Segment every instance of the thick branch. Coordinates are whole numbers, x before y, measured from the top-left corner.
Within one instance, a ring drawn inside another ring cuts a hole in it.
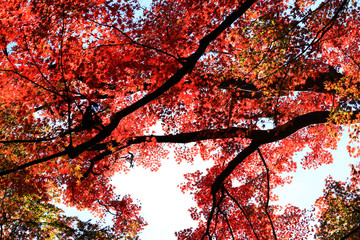
[[[329,71],[321,73],[315,78],[311,77],[306,79],[306,81],[302,84],[297,85],[293,88],[282,87],[279,89],[278,83],[282,81],[276,81],[268,86],[268,88],[273,89],[277,89],[280,91],[279,94],[283,96],[288,95],[290,91],[307,91],[319,93],[333,93],[325,88],[326,83],[335,83],[339,81],[344,75],[340,74],[333,68],[329,66]],[[258,89],[251,81],[247,81],[247,79],[239,79],[229,78],[221,83],[218,88],[227,89],[233,89],[237,95],[243,98],[254,99],[258,99],[264,97],[262,89]],[[360,87],[360,84],[357,85]]]
[[[68,154],[68,150],[64,150],[66,151],[59,152],[57,153],[43,158],[28,162],[28,163],[21,165],[11,169],[3,171],[0,172],[0,176],[2,176],[19,171],[20,170],[27,168],[31,166],[39,164],[56,158]]]
[[[252,134],[250,134],[252,140],[251,144],[238,154],[234,159],[229,162],[227,166],[217,177],[212,185],[211,189],[211,193],[214,195],[220,188],[225,180],[234,170],[241,163],[260,146],[264,144],[273,142],[281,140],[289,136],[299,130],[306,127],[316,124],[325,123],[330,113],[329,111],[316,111],[318,112],[313,112],[296,117],[293,120],[289,121],[285,124],[268,131],[258,130],[254,130]]]
[[[98,144],[89,149],[93,151],[106,150],[91,160],[91,167],[84,173],[84,178],[89,175],[94,164],[96,162],[101,160],[107,156],[112,154],[112,152],[108,150],[108,146],[116,147],[120,147],[120,150],[134,144],[149,142],[153,139],[160,143],[187,143],[212,139],[220,139],[240,137],[245,138],[252,139],[252,145],[250,145],[246,148],[236,157],[232,160],[222,173],[218,176],[212,187],[213,194],[217,192],[221,186],[223,182],[240,163],[248,156],[257,149],[257,147],[263,144],[278,141],[287,137],[301,129],[315,124],[326,123],[330,113],[329,111],[319,111],[305,114],[297,117],[283,125],[277,127],[271,130],[250,130],[246,128],[241,128],[233,127],[225,129],[212,129],[174,135],[169,135],[163,136],[153,135],[133,137],[121,143],[114,141]]]
[[[264,144],[273,142],[281,140],[291,135],[301,129],[312,125],[326,123],[330,115],[330,111],[315,111],[295,117],[294,119],[289,121],[285,124],[268,131],[262,131],[256,134],[253,139],[260,143],[261,145]]]
[[[187,133],[183,133],[172,135],[174,134],[166,135],[150,135],[131,137],[128,139],[123,141],[123,143],[119,143],[115,141],[112,141],[104,143],[97,144],[88,150],[95,151],[104,150],[108,148],[108,146],[117,147],[122,146],[121,144],[128,146],[141,143],[150,142],[154,139],[159,143],[187,143],[213,139],[221,139],[238,137],[253,138],[253,133],[249,132],[247,128],[243,128],[231,127],[232,128],[220,129],[211,129],[196,131]],[[258,129],[254,131],[259,131]]]
[[[263,144],[280,140],[289,136],[302,128],[316,124],[325,123],[330,113],[329,111],[319,111],[305,114],[297,117],[283,125],[277,127],[271,130],[250,130],[246,128],[238,128],[234,127],[226,129],[212,130],[205,130],[188,133],[183,133],[175,135],[159,136],[154,135],[134,137],[127,140],[122,145],[114,141],[113,141],[96,145],[89,149],[93,151],[107,150],[97,156],[93,164],[98,161],[113,153],[107,149],[109,145],[122,149],[134,144],[137,144],[151,141],[153,137],[158,143],[186,143],[212,139],[232,138],[239,137],[251,139],[259,146]],[[66,150],[56,154],[24,164],[12,169],[0,172],[0,176],[2,176],[37,164],[43,162],[68,154],[70,155],[75,149],[67,148]],[[222,181],[229,175],[237,165],[234,163],[229,166],[222,177],[226,177]],[[246,152],[244,148],[244,150],[247,155],[242,154],[239,158],[245,158],[257,149],[256,148],[250,152]],[[222,183],[218,182],[220,185],[216,187],[217,191]],[[244,160],[239,159],[239,164]],[[235,160],[234,158],[229,164]]]
[[[276,234],[274,225],[270,215],[268,211],[269,204],[270,198],[270,174],[269,169],[263,156],[261,153],[260,148],[257,149],[257,150],[263,163],[266,170],[267,182],[267,198],[265,208],[265,212],[270,222],[272,231],[273,233],[274,239],[277,240],[277,236]]]
[[[212,186],[212,194],[215,194],[220,188],[225,179],[231,174],[233,170],[261,145],[264,144],[281,140],[291,135],[301,129],[315,124],[326,123],[330,113],[329,111],[317,111],[301,115],[286,123],[271,130],[253,130],[251,131],[245,128],[232,128],[216,130],[206,130],[188,133],[183,133],[175,135],[159,136],[154,135],[134,137],[128,140],[125,145],[120,146],[120,144],[114,141],[96,145],[90,150],[100,150],[107,149],[107,147],[110,143],[113,147],[119,147],[124,148],[134,144],[137,144],[151,141],[153,137],[157,142],[166,143],[186,143],[199,141],[203,140],[240,137],[252,139],[252,143],[236,156],[220,174],[216,179]],[[102,158],[100,159],[96,157],[98,161],[111,153],[111,151],[107,151],[101,154]]]
[[[357,226],[357,227],[353,229],[347,234],[343,237],[342,236],[341,240],[345,240],[352,236],[356,233],[360,231],[360,226]]]
[[[180,82],[180,81],[187,73],[191,72],[195,65],[199,59],[205,52],[210,43],[214,40],[223,32],[234,22],[247,11],[256,0],[247,0],[235,11],[231,14],[216,28],[203,38],[200,42],[198,49],[188,58],[186,63],[184,63],[182,67],[160,87],[153,92],[148,94],[138,101],[134,103],[128,107],[122,110],[117,112],[113,115],[112,120],[107,126],[94,137],[90,140],[81,144],[74,148],[70,154],[69,152],[69,157],[74,158],[90,148],[91,147],[107,138],[118,125],[123,118],[149,103],[157,98],[170,89],[171,87]]]
[[[277,127],[271,130],[251,130],[247,128],[232,127],[224,129],[209,129],[186,133],[182,133],[174,135],[151,135],[132,137],[124,141],[125,146],[153,141],[153,139],[160,143],[187,143],[215,139],[221,139],[241,137],[242,138],[252,139],[262,144],[277,141],[287,137],[299,130],[305,127],[317,124],[326,123],[330,113],[329,111],[317,111],[295,117],[294,119],[289,121],[285,124]],[[116,147],[123,146],[114,140],[109,142],[97,144],[90,148],[90,150],[95,151],[104,150],[108,148],[108,146]]]
[[[233,172],[235,168],[239,165],[261,145],[261,144],[255,141],[252,141],[250,145],[241,151],[234,159],[230,161],[226,167],[216,178],[211,187],[211,193],[214,197],[216,194],[222,186],[226,178]]]

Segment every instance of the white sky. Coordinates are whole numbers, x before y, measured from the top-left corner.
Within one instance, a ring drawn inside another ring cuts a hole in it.
[[[195,166],[188,163],[184,163],[178,164],[174,161],[166,160],[157,172],[152,172],[146,169],[136,168],[127,175],[118,175],[113,178],[114,185],[117,186],[116,193],[130,193],[134,199],[139,199],[142,204],[142,214],[149,224],[145,229],[141,235],[143,240],[149,239],[166,240],[175,239],[174,232],[193,226],[195,226],[187,209],[195,204],[190,195],[184,195],[177,186],[185,181],[183,175],[189,172],[193,172],[197,170],[205,170],[207,165],[211,163],[201,162]]]

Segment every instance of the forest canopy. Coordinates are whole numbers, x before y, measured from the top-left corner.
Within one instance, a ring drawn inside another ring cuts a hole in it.
[[[273,204],[277,197],[272,190],[290,182],[284,173],[295,172],[298,166],[292,157],[297,153],[306,151],[300,165],[305,168],[314,168],[334,161],[329,149],[335,149],[342,135],[349,134],[351,139],[348,149],[351,156],[359,158],[360,84],[360,51],[359,44],[360,8],[358,0],[231,0],[225,1],[153,0],[148,7],[137,1],[83,0],[29,1],[7,0],[0,9],[0,116],[0,196],[2,200],[0,212],[0,234],[2,239],[22,238],[27,234],[34,239],[65,237],[79,239],[86,236],[101,239],[136,239],[146,224],[140,213],[141,208],[129,195],[117,196],[110,180],[115,173],[125,174],[133,168],[147,168],[157,172],[163,161],[170,161],[169,152],[174,153],[176,162],[214,161],[214,165],[206,171],[187,174],[181,190],[192,194],[197,206],[189,210],[198,227],[181,231],[175,234],[180,239],[305,239],[311,234],[312,222],[318,221],[315,236],[320,239],[359,239],[359,165],[354,165],[347,184],[328,178],[324,195],[316,201],[317,215],[293,206],[282,207]],[[59,201],[82,210],[88,210],[100,217],[112,216],[113,225],[107,227],[67,217],[54,204]]]

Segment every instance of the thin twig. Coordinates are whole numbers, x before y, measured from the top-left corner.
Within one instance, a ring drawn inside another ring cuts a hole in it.
[[[113,25],[109,25],[107,24],[101,23],[91,20],[93,22],[99,25],[115,29],[117,31],[127,38],[130,42],[131,43],[127,43],[130,44],[137,45],[137,46],[145,48],[156,51],[163,54],[175,59],[177,61],[180,63],[181,63],[180,59],[173,55],[165,51],[158,48],[146,45],[138,42],[134,40],[126,33],[117,27]]]
[[[18,140],[20,139],[16,140],[0,140],[1,145],[2,144],[6,144],[23,143],[35,143],[40,142],[49,141],[57,139],[57,137],[53,137],[49,138],[42,138],[32,139]]]
[[[208,237],[209,240],[211,240],[210,227],[212,219],[214,215],[215,210],[217,205],[216,200],[216,193],[211,197],[213,197],[213,201],[211,210],[207,220],[207,225],[206,230],[204,234],[201,239],[202,240],[206,238],[204,237]]]
[[[259,238],[256,233],[251,221],[247,215],[244,209],[239,203],[228,191],[225,187],[223,187],[225,192],[226,192],[228,196],[232,199],[241,211],[245,217],[250,226],[251,229],[255,236],[257,240],[259,240]]]
[[[108,208],[109,207],[104,204],[100,202],[101,201],[97,199],[97,202],[107,210],[107,213],[108,211],[111,215],[116,216],[117,216],[117,214],[112,212],[110,212],[112,211]]]
[[[266,170],[267,178],[267,199],[265,207],[265,212],[270,222],[273,234],[275,240],[277,240],[277,238],[273,222],[268,211],[270,196],[270,175],[269,170],[267,166],[266,162],[261,153],[260,148],[257,149],[257,150],[263,163]]]
[[[222,211],[222,210],[219,205],[218,210],[224,217],[227,225],[231,234],[232,238],[233,239],[235,240],[235,238],[234,234],[232,230],[232,227],[231,226],[228,218],[226,212]]]

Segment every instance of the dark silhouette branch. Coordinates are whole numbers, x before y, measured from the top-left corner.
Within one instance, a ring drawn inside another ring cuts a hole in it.
[[[225,129],[214,129],[198,131],[187,133],[182,133],[174,135],[167,135],[163,136],[155,135],[132,137],[120,143],[114,141],[98,144],[89,149],[91,151],[98,151],[105,150],[90,161],[91,164],[89,169],[84,173],[83,178],[85,178],[90,174],[95,162],[98,162],[107,156],[112,154],[113,152],[107,149],[109,146],[113,147],[117,147],[117,151],[135,144],[150,142],[154,139],[159,143],[187,143],[212,139],[220,139],[241,137],[244,138],[252,139],[254,143],[251,147],[251,151],[247,148],[242,151],[239,155],[230,162],[225,170],[218,176],[213,185],[214,190],[218,191],[221,184],[241,162],[261,145],[267,143],[278,141],[289,136],[302,128],[321,123],[326,123],[328,117],[330,113],[329,111],[321,111],[317,112],[313,112],[296,117],[292,120],[271,130],[250,130],[246,128],[241,128],[233,127]]]
[[[210,229],[211,221],[215,212],[216,206],[217,205],[216,202],[216,195],[214,196],[213,194],[213,201],[211,210],[209,215],[207,219],[207,225],[206,230],[202,238],[200,239],[202,240],[206,238],[204,237],[208,237],[209,240],[212,239],[210,232]]]
[[[234,22],[246,12],[256,0],[247,0],[236,10],[227,17],[225,19],[222,23],[207,35],[201,40],[197,50],[187,58],[187,60],[180,69],[161,86],[153,92],[149,93],[139,100],[126,108],[117,112],[113,115],[110,123],[101,131],[98,134],[88,141],[81,144],[75,147],[72,152],[68,153],[70,158],[74,158],[90,148],[96,144],[101,142],[111,135],[112,132],[118,125],[123,118],[130,114],[159,97],[167,91],[173,86],[181,81],[186,74],[190,73],[195,66],[197,62],[200,58],[205,52],[210,43],[214,40],[223,32]]]
[[[18,171],[32,166],[35,165],[46,162],[53,159],[63,156],[68,154],[69,152],[68,150],[64,150],[64,151],[59,152],[46,157],[35,160],[29,162],[13,168],[8,170],[5,170],[0,172],[0,176],[4,176],[8,174],[13,173]]]
[[[109,206],[104,205],[106,204],[101,203],[101,201],[97,199],[98,204],[104,207],[105,208],[107,212],[114,216],[117,216],[117,214],[112,212],[108,207]]]
[[[226,167],[216,178],[212,185],[211,190],[212,194],[215,194],[220,188],[225,180],[233,171],[236,167],[240,164],[251,154],[259,147],[264,144],[273,142],[281,140],[289,136],[302,128],[310,126],[316,124],[325,123],[330,114],[330,111],[316,111],[318,112],[313,112],[296,117],[292,120],[283,125],[277,127],[271,130],[266,131],[262,130],[254,130],[250,135],[252,140],[251,144],[241,151],[234,159],[230,161]]]
[[[352,230],[350,232],[340,239],[341,240],[346,240],[347,239],[356,233],[360,231],[360,225],[358,226]]]
[[[239,165],[261,145],[257,142],[252,140],[251,144],[241,151],[234,159],[230,161],[226,167],[215,179],[211,187],[211,193],[214,197],[219,190],[223,185],[223,183],[228,176],[232,173],[235,168]]]
[[[270,195],[270,179],[269,170],[265,160],[262,154],[261,153],[260,148],[257,149],[257,150],[264,166],[266,171],[267,181],[267,198],[266,198],[267,200],[265,206],[265,210],[267,211],[269,205]]]
[[[259,240],[259,238],[256,233],[253,226],[251,221],[247,215],[244,209],[239,203],[228,191],[224,186],[223,188],[224,190],[230,198],[234,201],[237,206],[241,211],[245,217],[247,221],[249,224],[249,225],[257,240]]]
[[[22,139],[12,140],[0,140],[0,144],[7,144],[24,143],[37,143],[42,142],[49,141],[57,139],[57,137],[53,137],[49,138],[42,138],[32,139],[28,139],[20,140]]]
[[[234,234],[232,230],[232,228],[228,219],[226,212],[223,211],[220,207],[219,205],[218,210],[224,217],[225,219],[225,221],[228,227],[233,240],[235,240],[235,238]]]
[[[90,160],[90,165],[86,171],[85,172],[80,179],[80,181],[82,181],[90,175],[91,173],[94,174],[93,169],[95,165],[95,163],[103,159],[107,156],[113,154],[113,152],[109,150],[106,150],[96,156]]]
[[[230,162],[223,172],[218,176],[213,185],[212,190],[217,192],[219,190],[222,183],[241,162],[261,145],[283,139],[303,128],[316,124],[326,123],[327,119],[330,115],[330,111],[317,111],[298,116],[284,124],[277,127],[271,130],[251,130],[244,128],[232,128],[216,130],[206,130],[188,133],[184,133],[175,135],[159,136],[153,135],[136,137],[129,139],[122,144],[112,141],[105,143],[94,144],[94,146],[85,150],[93,151],[106,150],[100,154],[97,161],[98,161],[113,153],[106,149],[111,143],[113,147],[119,147],[118,151],[131,145],[148,142],[154,137],[157,142],[162,143],[186,143],[210,139],[233,138],[239,137],[253,139],[252,143]],[[75,156],[73,154],[78,152],[97,139],[104,137],[103,135],[106,129],[101,131],[98,135],[88,142],[86,142],[74,148],[68,148],[64,151],[24,164],[12,169],[0,172],[0,176],[1,176],[18,171],[15,169],[23,169],[64,155]],[[356,116],[356,111],[352,116]]]
[[[186,133],[182,133],[173,135],[155,135],[137,136],[126,139],[121,143],[114,141],[96,144],[88,150],[93,151],[106,150],[109,146],[116,147],[126,147],[135,144],[150,142],[154,139],[159,143],[187,143],[200,141],[214,139],[223,139],[240,137],[254,140],[262,144],[268,143],[281,140],[289,136],[299,130],[306,127],[316,124],[326,123],[327,119],[330,115],[330,111],[317,111],[298,116],[284,124],[270,130],[262,130],[234,127],[222,129],[209,129]]]
[[[270,198],[270,173],[268,167],[264,158],[261,152],[259,147],[257,150],[263,163],[266,170],[267,182],[267,195],[265,208],[265,212],[270,222],[272,231],[273,233],[274,239],[277,240],[277,236],[275,230],[273,222],[269,213],[268,210]]]
[[[278,88],[278,82],[276,81],[272,84],[270,84],[267,88],[279,90],[277,93],[281,96],[285,96],[294,91],[299,92],[304,92],[329,93],[333,94],[336,91],[330,91],[326,89],[326,83],[336,83],[344,76],[336,71],[333,67],[329,66],[329,71],[321,73],[316,77],[311,77],[307,78],[303,84],[299,84],[292,88],[283,87],[280,91]],[[265,96],[263,89],[260,89],[250,81],[250,82],[245,79],[239,79],[229,78],[220,83],[219,88],[232,90],[235,97],[234,98],[259,99]],[[360,84],[357,84],[359,88]]]

